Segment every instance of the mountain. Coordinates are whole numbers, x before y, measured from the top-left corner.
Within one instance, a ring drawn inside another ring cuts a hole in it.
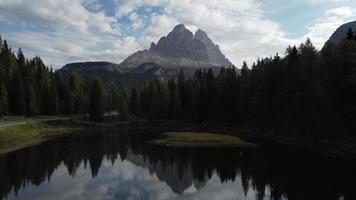
[[[59,70],[66,78],[75,72],[80,73],[83,77],[88,79],[97,76],[102,78],[106,84],[111,84],[134,83],[134,85],[140,84],[140,82],[154,78],[168,78],[177,75],[180,69],[183,69],[188,75],[192,75],[197,68],[211,68],[215,73],[223,66],[228,67],[233,65],[222,53],[218,45],[213,42],[203,30],[199,29],[194,33],[185,28],[184,24],[179,24],[166,36],[160,38],[157,44],[151,42],[151,48],[136,52],[128,57],[119,64],[107,62],[93,62],[71,63],[64,66]]]
[[[352,21],[354,22],[349,22],[344,24],[337,28],[335,32],[333,33],[329,39],[329,41],[334,42],[338,42],[346,37],[347,32],[350,27],[353,31],[356,31],[356,21]]]
[[[86,71],[93,71],[100,70],[111,71],[115,71],[120,69],[118,65],[113,63],[107,62],[81,62],[79,63],[75,63],[67,64],[61,68],[63,69],[61,70],[70,70],[68,71],[74,70],[79,72]]]
[[[126,70],[121,68],[118,64],[116,64],[108,62],[79,62],[77,63],[72,63],[64,65],[59,71],[65,78],[67,78],[71,75],[76,72],[80,74],[81,74],[82,78],[89,79],[95,76],[99,77],[103,80],[105,80],[105,83],[110,84],[117,84],[117,77],[121,77],[124,72],[125,74]]]
[[[198,189],[199,189],[206,185],[209,179],[207,176],[201,177],[200,181],[197,177],[194,177],[194,172],[190,165],[186,166],[185,168],[181,168],[177,162],[172,162],[168,164],[160,162],[154,163],[151,162],[146,158],[141,155],[135,154],[130,149],[127,154],[125,159],[137,166],[143,167],[148,170],[151,174],[155,174],[160,181],[164,182],[171,188],[174,193],[179,194],[183,194],[186,189],[193,185]]]
[[[179,24],[166,36],[160,38],[157,44],[151,43],[150,49],[136,52],[124,60],[119,66],[125,68],[133,68],[143,63],[155,63],[167,68],[208,68],[226,66],[224,67],[232,66],[232,64],[222,53],[218,45],[214,44],[204,31],[198,29],[194,34],[187,29],[183,24]]]
[[[62,75],[66,78],[70,77],[74,72],[81,74],[82,77],[86,79],[90,79],[93,77],[99,77],[103,80],[106,85],[119,85],[125,84],[129,86],[139,86],[143,82],[155,78],[162,79],[166,79],[176,74],[170,74],[171,72],[159,65],[154,63],[144,63],[134,68],[123,68],[116,64],[108,62],[83,62],[81,63],[75,63],[67,64],[59,70]]]

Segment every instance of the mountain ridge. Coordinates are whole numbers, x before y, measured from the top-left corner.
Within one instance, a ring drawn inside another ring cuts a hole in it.
[[[178,24],[167,35],[160,38],[157,43],[152,42],[149,49],[140,50],[132,54],[118,64],[104,61],[71,63],[65,65],[59,70],[67,77],[75,72],[80,73],[83,77],[88,79],[97,76],[109,80],[110,83],[117,83],[127,79],[134,80],[146,80],[150,78],[167,78],[177,75],[182,68],[188,75],[192,75],[196,69],[203,68],[212,68],[215,73],[222,67],[226,67],[233,66],[231,62],[225,56],[221,51],[218,45],[213,42],[204,30],[198,29],[194,34],[182,24]]]
[[[343,24],[336,29],[333,33],[328,40],[328,41],[333,42],[338,42],[345,38],[348,30],[350,27],[355,33],[356,29],[356,21],[352,21]]]

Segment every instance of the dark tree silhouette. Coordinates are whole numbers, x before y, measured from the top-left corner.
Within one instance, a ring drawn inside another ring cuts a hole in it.
[[[91,92],[90,103],[89,116],[90,114],[90,120],[95,122],[99,122],[103,121],[103,116],[105,109],[105,90],[100,78],[94,78],[92,82]]]

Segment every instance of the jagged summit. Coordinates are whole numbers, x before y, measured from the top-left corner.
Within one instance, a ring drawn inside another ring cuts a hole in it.
[[[215,72],[219,71],[220,67],[224,66],[227,67],[233,64],[221,53],[219,46],[215,44],[203,30],[198,29],[194,34],[182,24],[178,24],[167,35],[160,38],[157,43],[152,42],[150,48],[146,50],[139,51],[131,55],[118,65],[113,63],[103,62],[72,63],[64,66],[60,71],[67,77],[76,71],[82,74],[86,78],[90,78],[96,76],[102,77],[109,84],[119,84],[125,80],[125,82],[133,82],[138,83],[153,77],[171,77],[177,75],[182,68],[186,73],[192,75],[197,68],[211,68]]]
[[[157,43],[152,42],[149,50],[139,51],[125,59],[120,65],[123,67],[136,67],[143,63],[156,63],[165,67],[212,67],[231,66],[232,64],[222,53],[217,45],[213,43],[213,42],[203,30],[198,29],[194,34],[183,25],[185,24],[178,24],[166,36],[161,37]]]
[[[197,39],[204,43],[204,44],[213,43],[212,41],[204,31],[200,29],[199,29],[195,32],[194,37]]]
[[[191,34],[191,32],[186,28],[184,24],[179,24],[175,26],[171,32],[171,34],[178,33]]]

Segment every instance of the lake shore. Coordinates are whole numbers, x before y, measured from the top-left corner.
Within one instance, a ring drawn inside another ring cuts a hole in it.
[[[186,132],[203,132],[214,133],[237,136],[247,141],[263,145],[279,145],[297,149],[309,150],[330,156],[340,158],[354,162],[356,161],[356,138],[325,138],[316,140],[309,138],[287,136],[280,134],[273,133],[272,131],[267,132],[263,132],[245,128],[237,127],[231,124],[215,123],[205,123],[201,124],[181,122],[169,120],[159,120],[149,123],[141,119],[137,119],[129,122],[119,122],[116,120],[110,120],[103,123],[96,124],[83,121],[75,121],[69,120],[46,122],[38,122],[30,121],[25,124],[19,124],[0,128],[0,155],[40,143],[56,137],[67,136],[73,134],[82,134],[99,133],[97,132],[115,134],[135,132],[150,133],[160,134],[160,133],[173,131]]]
[[[253,148],[258,147],[258,145],[244,140],[237,136],[233,136],[224,134],[220,134],[205,132],[190,132],[184,131],[186,132],[164,132],[162,137],[151,140],[149,143],[154,145],[171,147],[176,148]]]
[[[12,124],[0,128],[0,155],[4,154],[21,149],[26,147],[35,145],[57,137],[67,135],[73,133],[82,131],[86,129],[87,125],[67,120],[40,121],[32,120],[26,120],[20,123]]]
[[[306,150],[323,154],[327,156],[344,159],[352,162],[356,162],[356,137],[352,138],[348,137],[341,137],[337,138],[333,137],[324,137],[320,139],[316,139],[307,137],[294,136],[279,134],[272,131],[259,131],[248,128],[238,127],[232,124],[218,123],[205,123],[201,124],[181,122],[168,120],[159,120],[148,123],[142,120],[143,121],[135,121],[128,123],[121,123],[113,124],[112,127],[117,127],[112,130],[117,130],[119,129],[127,131],[157,133],[176,131],[183,132],[181,131],[205,132],[223,134],[241,137],[243,139],[255,143],[263,145],[278,145],[296,149]]]

